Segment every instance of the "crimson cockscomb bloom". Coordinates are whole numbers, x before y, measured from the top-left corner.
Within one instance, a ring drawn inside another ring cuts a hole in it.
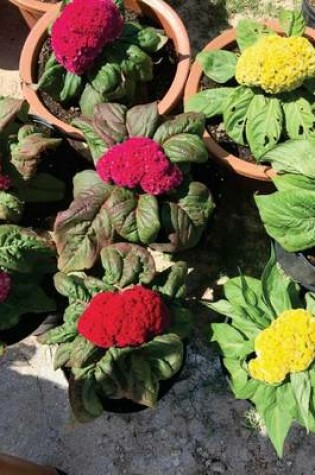
[[[118,292],[103,292],[96,295],[91,301],[78,322],[78,332],[88,340],[100,347],[105,348],[115,347],[138,346],[146,342],[155,336],[162,333],[169,326],[169,312],[160,295],[156,292],[139,285],[126,290]]]
[[[51,43],[53,51],[58,62],[69,72],[79,75],[84,73],[93,65],[95,60],[101,52],[105,45],[113,41],[121,35],[123,24],[123,19],[119,10],[112,0],[74,0],[65,6],[61,14],[54,23],[51,32]]]
[[[134,137],[114,146],[105,153],[99,160],[96,167],[98,173],[101,179],[106,182],[112,182],[119,186],[123,186],[129,188],[134,188],[139,186],[146,192],[152,195],[157,195],[168,192],[180,185],[183,179],[182,173],[178,167],[170,162],[160,145],[152,139],[143,137]]]
[[[10,275],[6,272],[4,271],[0,271],[0,304],[4,302],[7,298],[11,289],[11,279]]]

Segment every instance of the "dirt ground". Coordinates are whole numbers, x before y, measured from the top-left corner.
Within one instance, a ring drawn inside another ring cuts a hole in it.
[[[237,475],[315,475],[315,435],[307,435],[304,429],[293,427],[285,445],[284,459],[279,460],[263,431],[259,431],[250,404],[245,401],[236,401],[230,391],[215,348],[209,345],[209,324],[217,317],[202,309],[196,301],[193,305],[197,328],[187,350],[186,364],[178,381],[167,395],[160,401],[156,410],[146,410],[140,413],[123,415],[106,414],[94,422],[84,425],[74,424],[71,420],[67,396],[67,384],[61,371],[54,372],[52,368],[53,349],[38,345],[34,336],[10,347],[0,364],[0,451],[25,457],[39,462],[58,466],[72,475],[214,475],[218,474]],[[191,271],[189,278],[189,294],[195,297],[220,295],[223,277],[237,275],[239,266],[244,273],[259,276],[269,255],[270,244],[264,233],[251,197],[257,186],[247,187],[244,183],[209,166],[207,170],[208,182],[215,192],[217,208],[200,245],[197,249],[175,258],[188,260]],[[0,0],[0,94],[19,94],[18,65],[19,52],[27,32],[16,10],[4,0]],[[181,14],[190,34],[194,51],[200,49],[208,39],[230,25],[224,3],[211,4],[208,0],[172,0],[172,4]],[[160,266],[164,264],[160,256],[156,256]]]

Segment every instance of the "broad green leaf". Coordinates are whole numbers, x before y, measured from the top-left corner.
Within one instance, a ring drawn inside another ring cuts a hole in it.
[[[310,102],[299,94],[292,92],[286,96],[288,98],[281,101],[285,118],[285,125],[288,136],[292,139],[300,139],[315,138],[315,116]]]
[[[71,368],[79,368],[87,366],[95,361],[96,359],[104,354],[105,350],[99,348],[82,336],[83,335],[78,335],[72,343],[71,346],[71,352],[69,360],[69,364]]]
[[[140,357],[136,352],[132,352],[128,359],[128,372],[126,372],[127,384],[125,392],[125,397],[132,400],[137,403],[153,408],[156,406],[158,394],[159,386],[158,380],[152,370],[151,365],[144,357]]]
[[[266,153],[260,160],[260,162],[267,162],[271,164],[273,168],[279,172],[283,172],[306,176],[315,180],[315,139],[309,139],[305,140],[301,139],[302,140],[289,140],[279,145],[272,150]]]
[[[235,396],[238,399],[251,399],[255,393],[259,384],[261,384],[257,381],[249,378],[247,371],[243,367],[241,362],[239,359],[229,358],[223,358],[223,363],[226,368],[230,374],[231,380],[231,386]]]
[[[55,252],[51,244],[42,239],[35,233],[25,228],[20,227],[16,225],[0,225],[0,266],[10,271],[25,273],[33,273],[31,272],[44,273],[53,272],[55,269]]]
[[[101,95],[108,98],[110,94],[116,90],[121,84],[122,80],[121,73],[121,69],[119,65],[110,63],[104,63],[106,64],[99,65],[91,71],[88,75],[90,83],[93,89],[97,91]]]
[[[158,335],[148,343],[144,344],[138,351],[150,365],[152,372],[158,380],[165,380],[169,379],[180,370],[181,366],[182,366],[184,353],[183,344],[180,338],[174,334]]]
[[[154,135],[153,139],[162,145],[169,139],[175,135],[182,134],[195,134],[201,137],[203,134],[205,126],[205,116],[200,113],[191,112],[189,113],[179,114],[172,119],[165,121],[157,130]]]
[[[303,36],[304,31],[306,26],[303,16],[302,10],[290,10],[282,9],[279,14],[278,17],[281,26],[283,30],[287,36]]]
[[[204,51],[196,55],[196,61],[200,64],[205,75],[214,81],[221,84],[225,83],[234,77],[237,62],[237,58],[236,54],[230,51],[222,50],[211,50],[207,51]]]
[[[7,97],[0,96],[0,133],[4,131],[4,129],[10,125],[19,115],[26,115],[28,110],[28,106],[26,102],[22,99],[18,99]]]
[[[86,118],[82,119],[78,118],[73,120],[72,121],[72,125],[78,128],[82,132],[90,150],[92,156],[95,163],[97,163],[98,159],[104,154],[107,149],[106,143],[99,135],[95,129],[91,121]]]
[[[60,92],[60,101],[63,102],[68,102],[72,100],[73,100],[79,96],[83,88],[83,83],[82,76],[79,76],[68,71],[67,71],[64,78],[63,87],[61,91]]]
[[[290,191],[278,192],[264,196],[256,196],[255,200],[258,207],[261,218],[268,234],[282,245],[288,252],[298,252],[315,246],[315,193],[303,190],[288,190]]]
[[[104,270],[104,274],[103,281],[109,284],[123,288],[133,284],[149,284],[154,277],[156,272],[154,260],[149,252],[143,247],[127,243],[118,243],[105,247],[101,252],[101,259]]]
[[[290,380],[293,391],[296,401],[298,411],[301,421],[309,433],[309,412],[310,406],[311,388],[311,384],[309,376],[307,370],[302,372],[296,373],[290,373]]]
[[[191,134],[183,133],[174,136],[165,141],[163,145],[164,150],[167,156],[171,162],[176,163],[205,163],[208,159],[208,152],[205,146],[204,142],[202,138],[195,134]]]
[[[0,221],[7,221],[15,223],[19,222],[22,216],[24,208],[24,203],[14,195],[10,193],[4,191],[0,191]]]
[[[185,112],[195,112],[202,113],[208,118],[214,117],[218,115],[222,115],[225,109],[226,101],[227,99],[234,89],[227,87],[222,87],[218,88],[214,88],[201,91],[195,95],[189,98],[185,103]]]
[[[236,30],[236,37],[237,43],[241,51],[252,45],[258,41],[262,36],[269,34],[274,34],[274,32],[261,23],[248,19],[241,19],[238,23]]]
[[[104,102],[104,95],[95,89],[90,83],[86,83],[80,98],[79,103],[80,108],[83,115],[88,118],[92,118],[94,113],[95,106]],[[77,119],[74,120],[74,126]]]
[[[184,307],[173,305],[168,304],[170,315],[171,322],[167,332],[170,333],[175,334],[182,339],[190,337],[192,333],[193,329],[193,316],[191,311]]]
[[[93,374],[89,374],[83,380],[76,380],[72,377],[70,378],[69,385],[69,399],[72,411],[76,419],[80,422],[88,422],[99,416],[103,413],[103,407],[96,390],[97,384]]]
[[[283,175],[279,175],[273,178],[273,182],[278,190],[279,191],[287,191],[291,190],[292,191],[300,189],[310,191],[315,191],[315,180],[302,175],[287,174]]]
[[[77,301],[68,306],[65,311],[63,316],[64,322],[61,326],[55,327],[39,337],[39,342],[46,344],[62,344],[68,342],[72,342],[76,337],[78,333],[77,330],[77,322],[80,317],[83,313],[87,305],[88,304]]]
[[[255,158],[259,159],[264,154],[275,146],[279,140],[282,132],[283,115],[281,105],[279,99],[272,97],[268,97],[262,94],[255,94],[248,108],[246,126],[246,138],[249,144],[251,152],[252,152]]]
[[[148,104],[135,106],[128,110],[126,114],[126,126],[128,133],[129,137],[152,137],[156,131],[159,121],[159,117],[157,105],[157,102],[153,102]]]
[[[219,344],[224,357],[240,359],[246,356],[250,352],[250,348],[252,348],[252,343],[245,339],[241,333],[229,324],[225,323],[213,323],[211,327],[213,331],[213,336],[211,341],[215,341]]]
[[[0,330],[5,330],[11,328],[19,323],[23,315],[30,320],[32,313],[44,313],[56,310],[55,302],[44,293],[40,286],[32,282],[28,276],[25,283],[13,282],[8,298],[0,304]]]
[[[114,231],[109,213],[105,206],[106,202],[111,194],[112,186],[103,184],[105,185],[97,185],[88,191],[80,193],[71,204],[68,210],[58,213],[54,227],[54,237],[59,256],[58,261],[58,268],[63,272],[67,272],[88,269],[92,267],[98,258],[101,248],[113,242]]]
[[[234,90],[227,98],[225,105],[225,108],[223,116],[224,124],[227,134],[237,143],[245,146],[245,127],[250,105],[255,95],[251,88],[241,86],[237,86]]]
[[[305,296],[306,305],[306,309],[310,312],[315,316],[315,294],[311,292],[307,292]]]
[[[158,201],[156,197],[148,194],[144,194],[139,196],[138,202],[136,210],[136,219],[139,237],[140,242],[144,244],[149,244],[155,240],[160,230],[161,225],[159,218],[159,208]]]
[[[121,143],[128,137],[128,133],[126,124],[127,116],[127,107],[123,105],[114,103],[98,104],[94,109],[93,124],[95,131],[102,139],[105,143],[106,149],[111,147],[117,143]]]
[[[84,170],[84,171],[76,174],[73,179],[73,195],[75,199],[82,193],[87,192],[95,186],[98,187],[98,186],[106,188],[107,186],[101,179],[98,174],[95,170]]]
[[[61,368],[68,363],[70,357],[72,346],[72,342],[68,342],[60,344],[59,344],[54,357],[54,361],[53,366],[54,366],[54,370]]]
[[[186,292],[186,288],[185,284],[188,272],[188,268],[187,264],[183,261],[178,261],[170,267],[164,271],[158,274],[155,281],[154,290],[171,298],[181,298],[185,296]]]
[[[73,274],[65,274],[61,272],[57,272],[54,277],[54,284],[58,292],[62,295],[68,298],[70,303],[78,301],[83,302],[89,303],[91,299],[96,293],[107,290],[108,287],[100,280],[96,278],[91,276],[87,276],[83,273]]]

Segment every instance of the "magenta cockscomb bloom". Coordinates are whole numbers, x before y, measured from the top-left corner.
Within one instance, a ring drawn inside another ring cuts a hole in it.
[[[175,165],[171,163],[158,143],[149,138],[139,137],[133,137],[120,144],[115,145],[100,158],[97,164],[97,171],[99,175],[104,182],[112,182],[119,186],[123,186],[129,188],[134,188],[139,186],[146,192],[152,195],[157,195],[168,192],[181,184],[183,177],[179,168]]]
[[[7,298],[11,289],[11,279],[10,275],[6,272],[4,271],[0,271],[0,304],[4,302]]]
[[[9,176],[7,175],[2,175],[0,170],[0,191],[4,191],[8,190],[11,186],[11,180]]]
[[[56,20],[53,25],[51,33],[51,42],[52,48],[58,62],[69,72],[80,75],[89,69],[106,44],[112,42],[121,35],[123,24],[123,19],[118,7],[114,4],[112,0],[73,0],[70,4],[66,5],[61,14]]]

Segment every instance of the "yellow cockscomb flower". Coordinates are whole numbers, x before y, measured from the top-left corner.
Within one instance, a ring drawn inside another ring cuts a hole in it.
[[[254,346],[257,358],[251,360],[248,365],[248,369],[251,376],[255,379],[271,384],[279,383],[284,380],[287,374],[301,372],[308,368],[315,358],[315,318],[309,311],[302,309],[284,311],[268,328],[259,333],[256,338]]]
[[[265,92],[273,94],[294,90],[302,85],[305,79],[309,78],[315,75],[315,50],[311,43],[304,37],[283,37],[276,35],[269,35],[263,37],[253,45],[245,49],[238,59],[235,77],[239,84],[251,87],[258,86],[262,88]]]

